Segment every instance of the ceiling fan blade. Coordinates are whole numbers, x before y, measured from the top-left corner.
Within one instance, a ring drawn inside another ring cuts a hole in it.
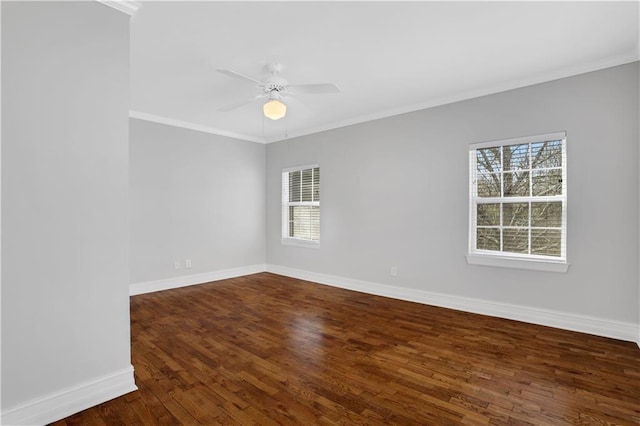
[[[246,81],[249,81],[253,83],[257,83],[258,85],[263,86],[264,84],[263,82],[253,78],[231,70],[219,69],[217,69],[217,71],[230,77]]]
[[[293,96],[283,97],[283,101],[291,111],[292,114],[296,114],[298,116],[304,115],[309,116],[313,116],[316,114],[311,107],[307,103],[302,101],[301,97]]]
[[[257,95],[254,97],[233,103],[222,107],[218,109],[218,111],[225,112],[227,112],[251,103],[259,99],[264,98],[268,96],[267,94],[260,94],[262,95]]]
[[[307,84],[291,85],[287,87],[290,93],[297,94],[312,94],[335,93],[339,93],[340,91],[336,85],[332,83],[322,83],[318,84]]]

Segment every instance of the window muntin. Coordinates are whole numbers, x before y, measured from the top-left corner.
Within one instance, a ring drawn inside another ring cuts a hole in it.
[[[566,134],[562,132],[551,134],[470,145],[470,223],[469,254],[553,262],[566,262]]]
[[[318,165],[313,165],[283,170],[282,175],[282,240],[295,240],[318,243],[320,236],[320,171]]]

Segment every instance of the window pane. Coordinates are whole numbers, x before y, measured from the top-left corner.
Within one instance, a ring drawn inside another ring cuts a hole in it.
[[[319,168],[315,168],[314,170],[313,168],[313,201],[319,201],[320,199],[319,182],[320,184],[320,170]]]
[[[562,141],[558,140],[554,141],[549,141],[534,143],[531,144],[532,154],[532,168],[562,167]]]
[[[310,225],[310,240],[319,240],[320,229],[319,228],[319,219],[320,211],[319,207],[312,206],[310,213],[311,220]]]
[[[312,240],[319,240],[319,207],[315,206],[290,206],[290,237],[307,239]]]
[[[315,241],[319,241],[320,233],[320,220],[319,197],[320,171],[319,167],[314,167],[283,172],[283,231],[282,229],[283,238],[294,238]]]
[[[532,227],[561,227],[562,223],[562,203],[558,202],[538,203],[534,202],[531,206],[531,213]]]
[[[288,235],[290,237],[294,237],[295,235],[294,221],[293,220],[295,207],[289,206],[289,210]]]
[[[301,180],[301,171],[294,171],[289,173],[289,202],[298,202],[302,200],[300,200]]]
[[[566,213],[566,189],[563,178],[566,159],[564,133],[545,136],[534,143],[531,137],[510,140],[509,145],[487,147],[484,143],[473,149],[471,159],[472,196],[471,214],[475,216],[471,231],[472,245],[478,250],[490,250],[505,254],[521,254],[525,257],[551,256],[559,257],[564,255],[566,223],[562,221]]]
[[[477,173],[497,172],[501,171],[501,147],[491,147],[489,148],[478,149],[476,153]]]
[[[521,145],[508,145],[503,148],[503,166],[504,170],[514,170],[529,169],[529,144],[523,144]]]
[[[532,248],[531,250],[532,254],[554,256],[558,257],[561,256],[561,230],[556,230],[532,229]]]
[[[543,196],[562,195],[562,173],[561,169],[553,169],[551,170],[534,170],[532,175],[533,195],[536,196]]]
[[[503,177],[504,193],[504,197],[517,196],[529,196],[529,172],[505,172]]]
[[[529,203],[503,203],[503,226],[529,226]]]
[[[500,192],[501,185],[500,178],[501,180],[500,174],[479,173],[477,176],[477,187],[478,197],[501,197],[501,190]]]
[[[476,248],[479,250],[485,250],[500,251],[500,229],[494,228],[477,228],[477,239]]]
[[[478,226],[500,226],[500,204],[496,203],[492,203],[490,204],[478,204],[477,207],[477,218],[476,218]]]
[[[528,229],[515,229],[511,228],[509,229],[503,229],[503,252],[524,253],[528,253]]]
[[[306,169],[302,171],[302,197],[301,201],[308,202],[312,201],[312,189],[313,175],[312,177],[313,169]]]

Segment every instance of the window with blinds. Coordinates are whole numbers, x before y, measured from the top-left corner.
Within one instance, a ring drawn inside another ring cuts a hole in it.
[[[506,257],[527,260],[566,263],[567,194],[566,175],[566,132],[549,134],[471,145],[469,154],[470,174],[470,223],[469,254]]]
[[[317,165],[313,165],[284,170],[282,174],[282,213],[283,217],[282,232],[283,241],[288,240],[294,240],[319,243],[320,233],[320,170]]]

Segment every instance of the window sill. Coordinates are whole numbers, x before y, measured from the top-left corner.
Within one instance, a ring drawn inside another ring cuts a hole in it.
[[[471,265],[476,265],[496,267],[551,272],[564,273],[568,272],[569,264],[565,262],[557,262],[540,260],[513,258],[501,256],[491,256],[475,254],[466,254],[466,262]]]
[[[293,238],[282,238],[281,241],[282,245],[287,245],[308,248],[313,248],[317,249],[321,246],[319,241],[306,240]]]

